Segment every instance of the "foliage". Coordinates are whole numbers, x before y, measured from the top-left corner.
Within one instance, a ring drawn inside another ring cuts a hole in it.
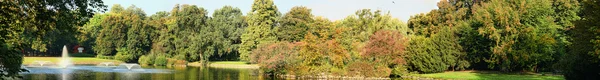
[[[293,72],[295,66],[292,65],[300,63],[295,57],[299,55],[298,54],[297,48],[300,43],[279,42],[276,43],[260,45],[257,49],[253,50],[251,56],[250,54],[250,59],[252,63],[258,63],[258,64],[263,72],[274,74],[284,74],[288,72]],[[287,71],[287,70],[291,70],[292,71]]]
[[[157,55],[155,59],[153,64],[156,66],[163,66],[167,65],[167,57],[164,55]]]
[[[449,66],[444,63],[442,57],[443,59],[442,53],[439,52],[439,50],[436,50],[435,43],[429,38],[427,38],[423,36],[413,36],[411,40],[407,49],[408,53],[407,55],[409,56],[407,59],[409,67],[409,70],[416,71],[424,73],[428,73],[441,72],[447,69],[448,69]]]
[[[406,63],[404,59],[405,55],[405,51],[407,43],[408,42],[406,38],[396,31],[383,30],[379,30],[381,31],[378,31],[370,37],[370,39],[363,48],[363,53],[362,51],[361,56],[367,60],[367,61],[377,63],[380,65],[393,66],[398,65],[402,65]]]
[[[124,54],[116,54],[119,55],[129,55],[137,57],[137,56],[141,56],[142,53],[147,52],[143,47],[149,47],[149,32],[148,28],[144,25],[143,20],[145,15],[141,9],[131,5],[128,9],[124,9],[117,4],[112,7],[110,12],[108,13],[106,17],[102,18],[101,25],[96,27],[102,27],[98,33],[89,33],[92,34],[96,34],[97,37],[93,46],[94,49],[97,54],[106,56],[115,55],[117,49],[124,48],[131,51]],[[131,62],[130,60],[125,62]]]
[[[150,65],[149,62],[150,58],[148,57],[145,56],[147,55],[143,55],[139,57],[141,58],[138,59],[138,63],[141,65]]]
[[[379,77],[382,75],[389,75],[390,72],[391,74],[392,69],[399,70],[405,70],[403,66],[407,63],[405,59],[406,55],[406,48],[408,41],[406,37],[396,31],[388,30],[381,30],[376,32],[371,36],[369,40],[363,48],[363,52],[361,52],[361,55],[365,61],[375,63],[373,65],[377,66],[377,69],[383,68],[388,72],[377,71],[380,73],[389,73],[387,74],[380,74],[375,77]],[[394,72],[400,74],[402,73],[400,72]]]
[[[575,26],[570,32],[569,36],[573,38],[571,46],[570,45],[568,49],[568,54],[562,57],[560,64],[556,65],[563,72],[566,79],[571,79],[575,80],[580,79],[600,79],[600,70],[598,67],[600,64],[600,50],[599,45],[600,37],[598,28],[600,25],[596,22],[600,21],[600,15],[597,14],[600,9],[600,1],[592,0],[580,0],[581,6],[581,12],[577,14],[580,14],[581,19],[573,22]]]
[[[26,70],[21,68],[21,65],[15,65],[18,64],[22,64],[23,56],[22,54],[15,50],[12,50],[11,46],[9,46],[5,44],[1,44],[0,47],[0,52],[2,52],[0,58],[0,66],[1,64],[0,71],[0,79],[2,79],[5,77],[17,77],[19,72],[24,72],[28,70]]]
[[[279,21],[279,26],[275,28],[278,40],[281,41],[297,42],[303,39],[305,34],[306,34],[309,27],[309,23],[312,23],[313,19],[313,15],[311,13],[311,9],[308,8],[303,6],[296,6],[291,8],[291,10],[284,15],[283,16]]]
[[[55,46],[58,44],[52,42],[61,41],[54,39],[59,35],[55,35],[55,33],[59,33],[70,34],[75,33],[76,26],[82,26],[97,11],[104,11],[105,6],[101,0],[88,0],[84,1],[76,0],[48,1],[34,1],[12,0],[4,0],[0,2],[0,35],[0,54],[1,52],[0,59],[3,62],[0,62],[0,77],[8,77],[12,78],[18,76],[18,72],[26,71],[21,69],[22,59],[22,55],[25,49],[31,49],[43,52],[47,50],[48,45]],[[53,40],[45,40],[48,38]],[[57,45],[63,45],[62,43]],[[18,53],[20,49],[21,53]]]
[[[125,48],[119,48],[118,50],[117,48],[117,53],[114,57],[115,60],[118,60],[126,62],[132,62],[135,60],[133,59],[137,57],[131,54],[132,51],[129,50]]]
[[[278,18],[280,14],[277,7],[275,5],[272,0],[255,0],[252,6],[252,10],[248,14],[247,20],[248,24],[248,26],[244,31],[244,32],[241,36],[241,42],[242,42],[239,49],[240,55],[240,60],[246,61],[250,60],[248,56],[251,55],[252,50],[257,48],[257,45],[263,44],[270,43],[274,42],[277,39],[274,32],[270,31],[276,26],[277,17]]]
[[[499,68],[500,70],[507,71],[519,70],[534,71],[537,69],[539,64],[548,62],[553,60],[552,55],[559,54],[553,50],[557,44],[556,36],[561,26],[553,23],[555,19],[552,17],[555,11],[552,8],[552,1],[546,0],[524,1],[513,1],[491,0],[491,1],[474,6],[473,11],[474,24],[482,24],[478,31],[481,34],[495,42],[491,48],[493,54],[485,61],[489,63],[489,67],[494,68]]]
[[[210,38],[207,42],[211,44],[206,46],[212,46],[212,48],[216,51],[215,55],[218,54],[218,56],[230,55],[234,55],[238,54],[239,44],[241,44],[241,40],[240,37],[245,29],[247,24],[244,19],[246,18],[242,15],[241,9],[229,6],[225,6],[219,9],[218,9],[213,13],[212,18],[208,20],[209,27],[206,31]],[[234,60],[238,58],[238,56],[234,56]],[[229,57],[224,57],[227,58],[231,58]]]
[[[364,61],[359,61],[357,62],[352,62],[348,64],[348,69],[347,67],[348,75],[351,76],[355,76],[372,77],[385,77],[389,76],[392,70],[386,66],[380,65],[376,65],[375,63]]]
[[[356,11],[354,15],[349,16],[341,21],[342,22],[337,23],[336,27],[337,26],[343,27],[344,30],[342,34],[345,37],[340,37],[340,42],[346,50],[351,56],[351,58],[359,58],[360,56],[360,46],[361,46],[365,45],[363,43],[367,41],[371,35],[377,31],[382,30],[396,30],[403,34],[410,32],[406,26],[402,22],[395,18],[392,18],[390,14],[389,13],[383,14],[382,15],[381,10],[378,10],[372,11],[369,9],[363,9]]]

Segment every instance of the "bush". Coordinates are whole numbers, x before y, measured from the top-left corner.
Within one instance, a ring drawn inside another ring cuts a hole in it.
[[[258,64],[263,72],[267,73],[276,74],[284,74],[288,71],[285,70],[296,70],[294,69],[286,69],[286,66],[289,66],[294,64],[294,62],[297,62],[295,58],[298,55],[297,50],[297,44],[286,42],[279,42],[277,43],[263,45],[259,45],[259,47],[258,48],[253,50],[251,55],[250,56],[251,62],[254,63],[258,63]],[[290,68],[292,67],[287,67]]]
[[[447,70],[449,66],[444,62],[442,57],[440,53],[434,46],[435,46],[433,42],[427,38],[426,38],[422,36],[415,36],[412,41],[411,39],[410,45],[407,50],[408,51],[409,51],[407,59],[408,61],[409,69],[413,71],[416,71],[424,73],[430,73],[441,72]]]
[[[134,60],[133,55],[123,54],[116,53],[118,54],[113,57],[115,58],[113,59],[122,61],[127,62],[133,62],[133,58]]]
[[[375,65],[375,63],[369,62],[362,60],[361,61],[353,62],[349,64],[347,69],[349,77],[350,76],[355,76],[372,77],[385,77],[389,76],[392,70],[386,66],[380,65]]]
[[[112,56],[107,56],[101,55],[97,55],[96,58],[103,59],[114,59],[114,57]]]
[[[167,66],[175,65],[175,62],[176,64],[177,59],[169,58],[167,58]]]
[[[140,56],[140,58],[138,59],[138,63],[141,65],[147,65],[147,63],[145,61],[149,58],[146,58],[146,55],[144,55]]]
[[[117,60],[118,60],[126,62],[134,62],[136,57],[135,55],[134,57],[134,55],[130,53],[130,51],[125,48],[121,48],[116,50],[118,51],[117,54],[113,57]]]
[[[158,55],[156,58],[155,62],[154,60],[154,65],[157,66],[163,66],[167,65],[167,59],[165,55]]]
[[[155,58],[154,55],[144,55],[140,57],[138,61],[140,64],[146,65],[150,65],[154,64],[154,59],[152,58]]]

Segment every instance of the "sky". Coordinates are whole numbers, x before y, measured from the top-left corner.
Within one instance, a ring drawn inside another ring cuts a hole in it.
[[[288,12],[292,7],[297,6],[305,6],[313,10],[312,11],[313,15],[328,18],[331,20],[339,20],[354,14],[357,10],[364,9],[381,10],[384,12],[388,12],[394,17],[406,21],[413,15],[421,13],[425,13],[437,8],[437,3],[440,0],[274,0],[275,4],[281,13],[284,14]],[[134,5],[142,9],[148,16],[160,11],[170,11],[177,4],[187,4],[196,5],[205,9],[210,13],[206,16],[211,16],[213,11],[227,5],[240,8],[244,14],[244,15],[250,11],[252,6],[253,0],[104,0],[104,4],[108,6],[109,10],[113,4],[119,4],[125,8],[129,6]]]

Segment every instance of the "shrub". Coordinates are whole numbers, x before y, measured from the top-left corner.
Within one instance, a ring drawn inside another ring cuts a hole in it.
[[[122,54],[116,53],[118,54],[113,57],[115,58],[113,59],[122,61],[127,62],[133,62],[133,56],[131,55],[126,54]]]
[[[154,58],[156,58],[152,55],[144,55],[140,57],[138,61],[140,64],[148,65],[152,65],[154,62]]]
[[[389,76],[392,70],[386,66],[380,65],[375,65],[375,63],[369,62],[363,60],[359,60],[361,61],[353,62],[349,64],[347,69],[349,77],[350,76],[354,76],[371,77],[385,77]]]
[[[168,58],[167,59],[167,64],[165,65],[170,66],[175,65],[175,64],[177,60],[178,59]]]
[[[433,42],[427,38],[426,38],[422,36],[413,37],[413,40],[411,40],[410,45],[407,50],[409,51],[408,58],[407,58],[409,66],[410,66],[409,69],[413,71],[416,71],[424,73],[430,73],[441,72],[448,69],[449,66],[444,62],[443,61],[440,53],[436,48],[431,46],[435,46]]]
[[[165,55],[158,55],[157,57],[156,55],[156,60],[153,61],[155,61],[154,64],[156,66],[163,66],[167,65],[167,59]]]
[[[276,74],[284,74],[287,72],[285,68],[290,65],[295,63],[292,62],[297,62],[295,58],[296,55],[297,57],[297,48],[296,48],[298,44],[294,43],[284,42],[279,42],[277,43],[267,44],[261,45],[256,49],[252,51],[252,53],[250,57],[252,63],[258,63],[258,64],[263,72],[267,73]]]
[[[117,49],[118,52],[117,53],[114,57],[117,61],[118,60],[126,62],[134,62],[135,56],[130,53],[129,50],[128,50],[124,48]]]

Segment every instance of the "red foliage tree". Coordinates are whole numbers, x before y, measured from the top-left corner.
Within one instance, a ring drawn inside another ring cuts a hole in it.
[[[392,65],[405,64],[406,62],[404,58],[407,40],[404,36],[397,31],[387,30],[381,30],[374,33],[376,34],[371,35],[369,40],[363,48],[362,53],[361,51],[361,56],[366,59],[378,63],[385,63],[385,65]]]

